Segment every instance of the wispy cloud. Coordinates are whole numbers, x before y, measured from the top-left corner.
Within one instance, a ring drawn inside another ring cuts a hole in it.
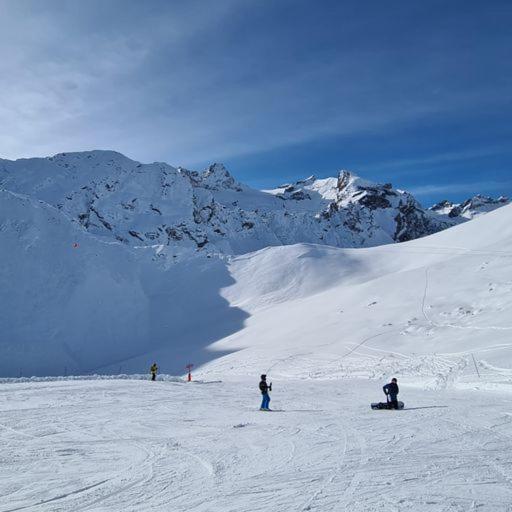
[[[428,21],[428,8],[404,3],[400,25],[385,5],[375,2],[370,14],[355,1],[339,2],[328,0],[322,5],[300,0],[263,3],[250,0],[235,0],[172,2],[156,0],[146,3],[128,0],[69,2],[26,0],[3,0],[0,9],[0,156],[12,158],[94,148],[112,148],[143,161],[162,160],[185,165],[266,151],[327,137],[392,131],[393,127],[423,122],[433,116],[448,117],[506,102],[512,95],[502,67],[498,81],[481,53],[503,62],[506,46],[496,37],[490,42],[478,40],[466,53],[482,63],[478,76],[470,76],[474,67],[447,50],[468,22],[456,9],[457,28],[444,29]],[[382,163],[385,168],[434,164],[471,156],[452,153]]]
[[[407,190],[414,195],[419,196],[429,196],[443,194],[472,194],[498,192],[509,189],[512,185],[512,181],[497,182],[495,181],[483,181],[470,183],[465,182],[440,185],[436,184],[423,185],[419,186],[408,187]]]
[[[460,151],[444,152],[413,158],[406,158],[394,159],[376,163],[369,166],[361,166],[361,170],[371,169],[388,170],[392,170],[395,176],[413,173],[415,169],[440,165],[484,158],[501,154],[508,154],[512,153],[512,148],[509,146],[500,145]]]

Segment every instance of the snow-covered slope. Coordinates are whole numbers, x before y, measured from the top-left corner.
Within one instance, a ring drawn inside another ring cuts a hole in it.
[[[384,378],[391,373],[397,374],[402,382],[421,387],[476,386],[481,388],[510,387],[512,383],[512,345],[509,338],[512,331],[512,206],[507,206],[475,220],[420,240],[368,249],[343,249],[307,244],[269,248],[231,259],[227,267],[233,283],[221,289],[221,296],[232,306],[248,314],[243,327],[208,347],[210,361],[200,371],[200,376],[214,378],[230,375],[257,375],[263,371],[281,378]],[[169,345],[144,356],[124,362],[126,370],[139,371],[150,357],[159,360],[164,367],[174,361],[175,347]],[[112,364],[105,371],[116,371]],[[222,315],[215,320],[222,323]]]
[[[258,375],[235,380],[228,375],[228,380],[204,383],[150,382],[119,380],[0,384],[2,463],[0,467],[0,510],[39,512],[129,512],[272,512],[281,511],[342,512],[465,512],[469,511],[508,512],[512,501],[510,439],[510,400],[508,395],[457,392],[452,390],[431,392],[400,387],[407,408],[399,412],[369,410],[368,402],[384,397],[380,388],[385,381],[273,381],[272,405],[278,412],[259,412]]]
[[[217,374],[228,370],[244,374],[266,370],[287,377],[341,378],[359,376],[382,377],[392,372],[415,385],[428,386],[465,385],[476,380],[473,356],[485,376],[479,386],[512,385],[512,320],[512,206],[507,206],[473,221],[425,238],[402,244],[365,249],[330,249],[318,246],[301,246],[267,249],[249,256],[234,259],[229,269],[236,283],[222,292],[232,305],[240,307],[251,314],[243,330],[215,344],[216,349],[239,351],[212,363],[205,371]]]
[[[87,229],[90,233],[108,240],[117,240],[132,246],[164,245],[166,253],[179,259],[192,252],[232,254],[243,254],[266,247],[299,243],[314,243],[345,247],[366,247],[413,239],[436,232],[455,224],[460,220],[425,209],[409,194],[392,188],[390,184],[380,185],[363,180],[347,171],[341,171],[337,178],[317,179],[313,177],[270,191],[258,191],[238,183],[221,164],[214,164],[201,173],[173,167],[163,163],[141,164],[113,151],[93,151],[80,153],[65,153],[46,158],[25,159],[14,161],[0,160],[0,188],[42,200],[54,206]]]
[[[169,344],[173,347],[174,361],[167,361],[167,371],[181,373],[183,361],[190,357],[199,362],[209,355],[202,349],[212,342],[240,328],[247,314],[229,305],[217,291],[233,282],[222,261],[196,259],[180,265],[167,267],[153,250],[134,251],[117,242],[100,241],[51,205],[9,192],[0,191],[0,304],[0,351],[0,376],[57,374],[90,372],[107,363],[122,367],[122,361]]]

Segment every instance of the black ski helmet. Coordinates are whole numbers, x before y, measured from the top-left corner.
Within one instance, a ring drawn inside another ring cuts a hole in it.
[[[262,374],[261,377],[262,380],[265,380],[266,378],[266,374]]]

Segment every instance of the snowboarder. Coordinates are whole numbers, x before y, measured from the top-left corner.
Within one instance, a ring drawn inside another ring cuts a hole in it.
[[[158,367],[156,363],[153,363],[151,367],[150,366],[151,380],[154,381],[156,380],[157,373],[158,371]]]
[[[383,386],[383,390],[387,397],[390,408],[395,409],[399,409],[398,403],[397,396],[399,392],[399,389],[396,378],[392,378],[391,382]]]
[[[262,411],[270,411],[269,406],[270,398],[269,391],[272,391],[272,383],[267,384],[266,379],[266,374],[261,374],[261,380],[259,384],[259,388],[262,394],[262,401],[260,409]]]

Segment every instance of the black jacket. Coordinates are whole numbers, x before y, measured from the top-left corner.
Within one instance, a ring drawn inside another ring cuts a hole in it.
[[[388,394],[393,397],[393,396],[396,397],[397,396],[399,392],[399,388],[397,384],[393,382],[391,382],[383,386],[383,390],[386,395]]]
[[[265,394],[272,390],[272,384],[268,385],[266,381],[265,380],[261,380],[259,384],[259,388],[262,394]]]

